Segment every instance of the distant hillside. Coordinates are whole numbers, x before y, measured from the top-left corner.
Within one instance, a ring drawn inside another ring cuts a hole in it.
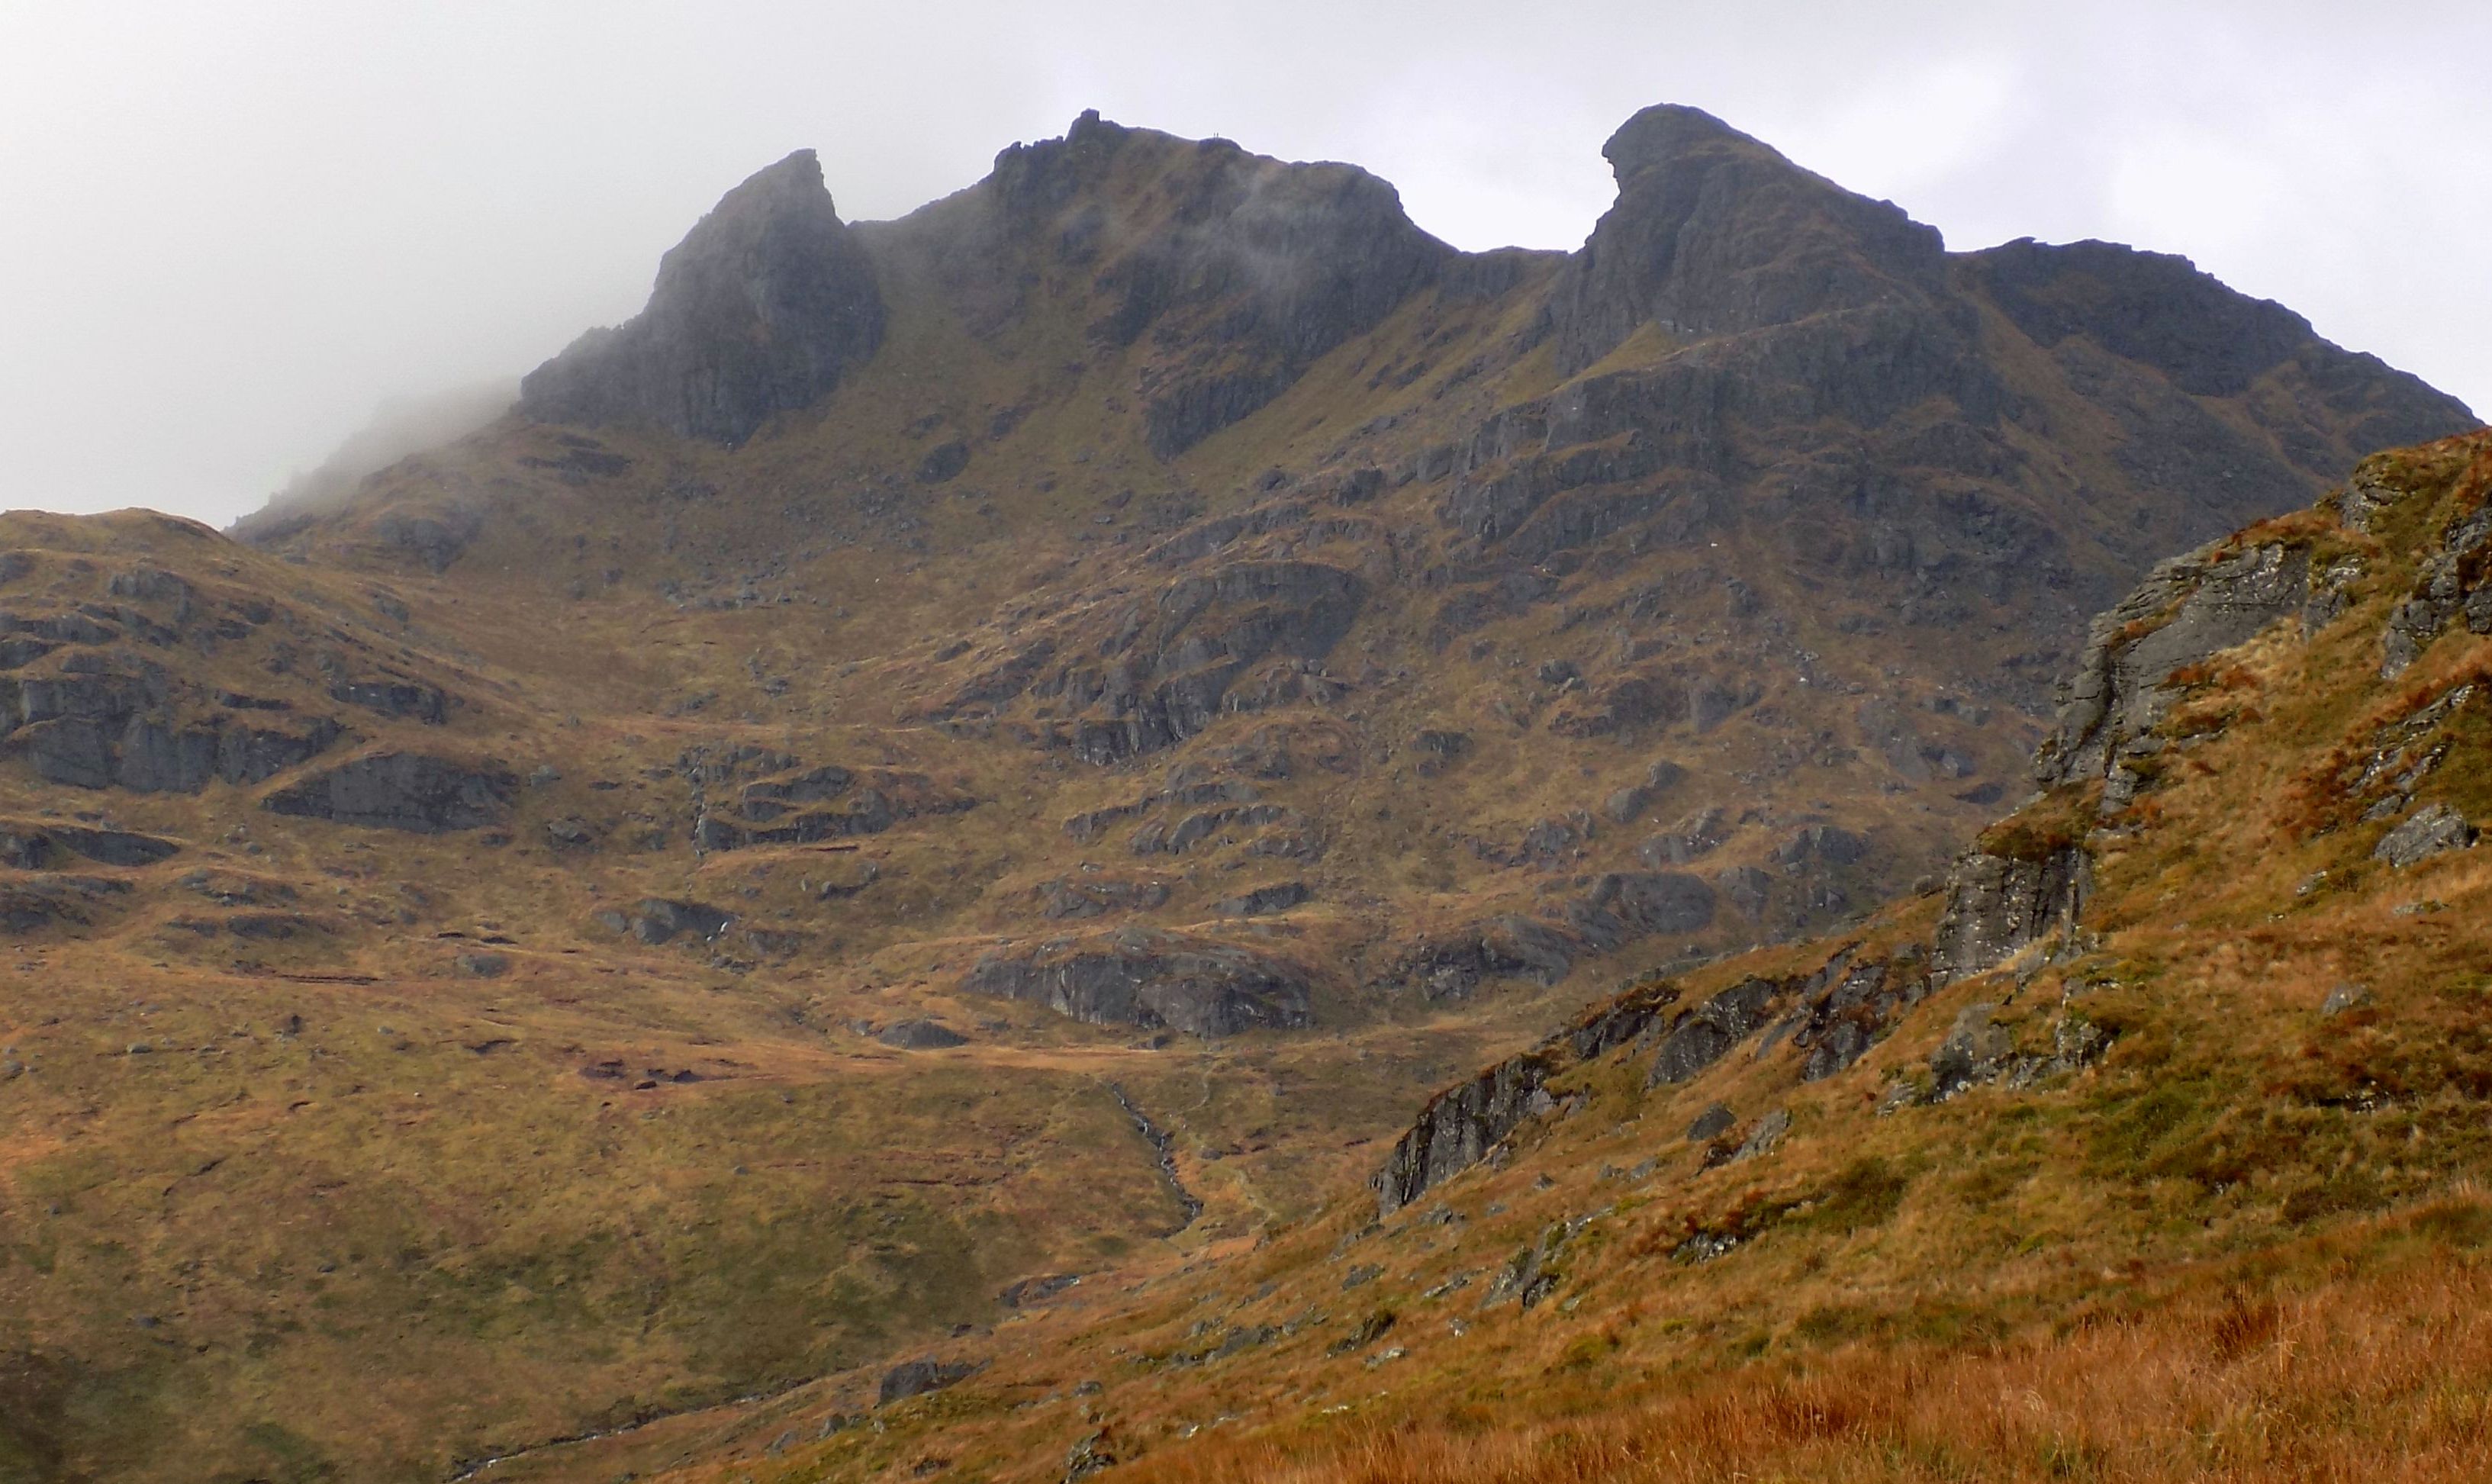
[[[2492,1466],[2484,1363],[2492,1354],[2492,1156],[2489,863],[2477,839],[2492,809],[2492,434],[2375,457],[2330,498],[2165,564],[2096,627],[2038,770],[2048,791],[1985,833],[1935,892],[1844,935],[1646,982],[1432,1100],[1361,1190],[1249,1247],[1081,1285],[911,1362],[946,1390],[913,1397],[868,1373],[515,1463],[511,1478],[793,1479],[1108,1477],[1161,1481],[1784,1478],[2477,1479]]]

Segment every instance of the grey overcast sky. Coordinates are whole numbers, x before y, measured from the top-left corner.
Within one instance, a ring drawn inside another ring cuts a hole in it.
[[[816,146],[844,216],[889,218],[979,179],[1004,144],[1058,134],[1081,108],[1189,135],[1221,134],[1263,154],[1357,162],[1395,182],[1418,223],[1461,247],[1576,247],[1612,194],[1599,144],[1636,107],[1664,101],[1697,104],[1853,189],[1891,198],[1966,249],[2021,236],[2113,239],[2188,255],[2240,289],[2286,302],[2338,342],[2374,352],[2492,413],[2492,113],[2480,66],[2492,47],[2488,0],[1782,0],[1361,3],[1355,0],[795,3],[791,0],[0,0],[0,506],[83,511],[140,504],[226,523],[364,423],[380,400],[517,374],[586,328],[635,312],[663,252],[727,186],[797,146]]]

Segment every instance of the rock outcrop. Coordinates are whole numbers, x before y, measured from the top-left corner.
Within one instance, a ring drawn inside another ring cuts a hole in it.
[[[176,842],[134,832],[52,823],[0,823],[0,864],[23,871],[44,870],[68,854],[100,864],[126,867],[152,865],[178,853],[182,846]]]
[[[481,829],[506,821],[517,781],[507,770],[421,754],[388,752],[359,757],[320,771],[263,798],[262,807],[274,813],[317,818],[347,825],[430,834]]]
[[[1676,986],[1662,982],[1647,985],[1600,1006],[1528,1051],[1504,1059],[1431,1099],[1369,1183],[1378,1195],[1380,1214],[1392,1214],[1433,1187],[1481,1161],[1489,1151],[1530,1118],[1552,1112],[1557,1105],[1546,1089],[1550,1079],[1565,1069],[1637,1039],[1679,997]]]
[[[986,238],[1043,246],[1047,255],[1090,274],[1108,301],[1090,333],[1112,347],[1149,341],[1156,353],[1142,381],[1143,425],[1152,451],[1169,458],[1261,408],[1326,352],[1379,323],[1413,292],[1438,281],[1461,256],[1409,223],[1393,186],[1352,165],[1288,163],[1251,154],[1227,140],[1187,141],[1109,122],[1090,110],[1059,139],[1014,146],[996,157],[994,173],[960,209],[986,219],[964,229],[948,265],[961,282],[1000,268],[978,245]],[[990,308],[995,323],[1011,316],[1010,301]]]
[[[2073,931],[2092,886],[2091,857],[2081,845],[2066,844],[2026,856],[1971,851],[1957,861],[1948,878],[1946,902],[1934,934],[1932,970],[1944,983],[1998,966],[2031,944]]]
[[[1591,365],[1646,323],[1686,340],[1743,332],[1822,313],[1925,299],[1943,289],[1945,268],[1941,235],[1887,202],[1868,200],[1795,166],[1775,151],[1696,108],[1664,104],[1643,110],[1618,129],[1602,148],[1617,179],[1618,196],[1566,270],[1552,302],[1559,367],[1570,372]]]
[[[1091,1024],[1164,1028],[1210,1039],[1258,1028],[1290,1029],[1312,1025],[1312,976],[1304,967],[1271,955],[1227,943],[1139,929],[1129,929],[1095,938],[1055,940],[982,957],[961,983],[969,992],[1044,1004],[1059,1013]]]
[[[619,328],[593,330],[522,380],[519,409],[540,422],[581,424],[642,423],[684,436],[733,446],[745,441],[776,413],[812,405],[827,396],[848,371],[873,356],[884,334],[885,312],[871,256],[836,214],[814,151],[800,150],[731,190],[663,261],[643,313]]]
[[[2176,698],[2167,682],[2179,671],[2249,638],[2278,619],[2301,616],[2312,596],[2309,550],[2304,545],[2277,542],[2231,551],[2223,543],[2158,564],[2130,595],[2094,621],[2080,668],[2066,684],[2054,732],[2036,755],[2035,776],[2046,787],[2096,778],[2106,779],[2107,808],[2125,801],[2128,781],[2121,777],[2121,752],[2151,730]]]

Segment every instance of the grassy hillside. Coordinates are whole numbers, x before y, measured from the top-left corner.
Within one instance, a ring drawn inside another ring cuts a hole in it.
[[[1907,904],[1845,937],[1723,962],[1620,1004],[1663,1002],[1646,1032],[1578,1062],[1557,1051],[1549,1098],[1471,1166],[1380,1218],[1375,1193],[1346,1191],[1307,1219],[1192,1261],[1138,1269],[939,1353],[985,1367],[948,1391],[874,1410],[849,1380],[514,1465],[505,1477],[1063,1478],[1070,1460],[1115,1459],[1110,1477],[1176,1480],[1713,1478],[2475,1478],[2492,1462],[2480,1302],[2487,1278],[2491,948],[2477,928],[2492,870],[2455,835],[2418,857],[2395,835],[2417,817],[2485,817],[2492,740],[2477,724],[2492,640],[2451,621],[2388,679],[2389,635],[2491,522],[2492,441],[2477,435],[2370,460],[2339,501],[2240,532],[2192,571],[2261,550],[2310,556],[2337,598],[2265,625],[2250,640],[2140,678],[2171,704],[2121,755],[2159,764],[2125,806],[2103,807],[2100,781],[2066,783],[1989,834],[1944,894]],[[1981,865],[2040,848],[2085,851],[2092,882],[2082,910],[1961,977],[1921,973],[1856,1061],[1809,1081],[1801,1036],[1758,1024],[1676,1083],[1651,1069],[1686,1062],[1687,1012],[1745,984],[1857,983],[1864,968],[1915,972],[1962,933]],[[2205,579],[2097,639],[2117,654],[2188,619]]]

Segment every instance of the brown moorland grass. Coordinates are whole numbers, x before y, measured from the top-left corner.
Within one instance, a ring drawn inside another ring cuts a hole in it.
[[[2230,1287],[2036,1338],[1971,1351],[1856,1345],[1804,1361],[1739,1374],[1603,1413],[1553,1422],[1448,1417],[1359,1424],[1288,1439],[1212,1442],[1147,1458],[1114,1476],[1141,1484],[1572,1484],[1610,1481],[2477,1481],[2492,1476],[2492,1276],[2478,1261],[2442,1261],[2288,1294]],[[2442,1220],[2477,1225],[2492,1217],[2478,1198],[2438,1207]]]

